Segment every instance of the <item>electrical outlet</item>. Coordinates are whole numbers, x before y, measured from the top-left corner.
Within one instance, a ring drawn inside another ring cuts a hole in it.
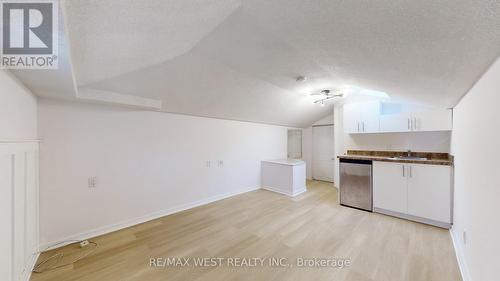
[[[97,177],[93,176],[95,177],[92,177],[88,178],[88,188],[96,188],[97,184]]]
[[[79,248],[83,248],[86,247],[90,244],[88,240],[83,240],[85,241],[81,241],[79,245],[81,247]]]
[[[465,230],[464,229],[462,237],[463,241],[463,244],[466,245],[467,243],[467,231]]]

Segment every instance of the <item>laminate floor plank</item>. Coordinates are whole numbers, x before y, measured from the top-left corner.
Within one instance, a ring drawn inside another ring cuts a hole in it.
[[[460,281],[461,277],[450,236],[447,230],[383,215],[356,210],[338,205],[337,191],[330,182],[308,181],[308,192],[292,198],[265,190],[259,190],[239,195],[144,223],[91,239],[99,245],[97,249],[84,259],[74,264],[50,271],[32,274],[31,281],[103,281],[226,280],[320,280],[355,281]],[[348,267],[319,266],[299,267],[297,261],[306,258],[331,259],[335,258],[348,259],[351,263]],[[64,253],[63,261],[71,260],[84,252],[76,245],[69,245],[58,249],[42,253],[39,262],[59,252]],[[150,266],[150,258],[189,258],[189,266]],[[264,265],[239,267],[226,263],[231,258],[261,258],[265,260]],[[194,258],[218,257],[227,259],[219,266],[194,266]],[[270,260],[277,262],[280,258],[284,261],[281,265],[269,265]]]

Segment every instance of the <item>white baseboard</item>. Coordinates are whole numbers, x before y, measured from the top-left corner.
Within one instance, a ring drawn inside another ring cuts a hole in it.
[[[456,256],[463,281],[472,281],[467,264],[465,258],[465,257],[460,239],[456,236],[455,232],[452,227],[449,231],[453,244],[455,250]]]
[[[253,187],[246,189],[227,193],[213,196],[208,198],[177,206],[167,209],[155,212],[139,217],[131,219],[114,224],[97,228],[96,229],[81,233],[67,236],[54,241],[41,244],[39,248],[43,251],[59,248],[72,243],[76,240],[80,241],[90,239],[102,235],[139,224],[169,215],[193,208],[204,205],[227,198],[260,189],[260,187]],[[57,246],[52,247],[53,245]]]
[[[32,272],[40,255],[40,253],[36,253],[36,254],[32,256],[25,269],[23,273],[23,277],[19,280],[28,281],[29,281],[31,277]]]
[[[333,178],[321,177],[313,177],[312,180],[322,181],[332,183],[334,183],[334,179]]]
[[[435,226],[447,229],[451,229],[451,223],[447,222],[443,222],[429,219],[411,215],[393,211],[380,208],[374,207],[373,212],[379,213],[387,215],[401,218],[421,223]]]
[[[292,197],[294,197],[307,191],[306,187],[297,191],[293,193],[286,192],[281,190],[270,187],[262,187],[262,189],[278,193]]]
[[[294,197],[299,195],[307,191],[307,190],[304,186],[304,189],[299,190],[295,192],[294,192],[292,196]]]

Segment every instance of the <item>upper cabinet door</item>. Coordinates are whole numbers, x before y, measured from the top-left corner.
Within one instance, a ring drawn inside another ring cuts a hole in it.
[[[427,111],[415,112],[412,115],[412,125],[413,131],[447,131],[452,130],[452,109],[439,109],[437,110],[431,110]]]
[[[373,170],[373,207],[405,214],[407,213],[407,180],[408,172],[407,165],[400,163],[379,162],[374,161],[372,166]]]
[[[411,120],[412,116],[409,114],[401,113],[403,114],[393,114],[381,115],[380,118],[380,132],[407,132],[411,131]]]
[[[358,109],[360,113],[361,131],[363,133],[374,133],[379,132],[380,128],[379,124],[380,108],[380,102],[376,101],[371,101],[369,102],[360,103]]]
[[[361,132],[360,123],[360,115],[359,104],[345,104],[343,107],[343,120],[344,132],[347,133],[359,133]]]
[[[371,102],[353,103],[344,105],[343,114],[344,133],[372,133],[379,132],[379,125],[380,103],[377,101],[369,101]]]
[[[447,166],[418,164],[410,164],[408,174],[408,214],[441,222],[451,223],[451,167]]]
[[[384,108],[384,103],[377,101],[370,101],[366,102],[345,104],[343,117],[344,119],[344,132],[350,134],[360,133],[397,132],[428,131],[447,131],[452,130],[452,111],[448,109],[426,110],[422,111],[402,110],[398,112],[385,113]]]

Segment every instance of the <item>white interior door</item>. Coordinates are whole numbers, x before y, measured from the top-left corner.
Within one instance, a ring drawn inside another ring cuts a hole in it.
[[[332,182],[334,181],[334,136],[334,129],[333,125],[329,125],[325,126],[317,126],[313,127],[313,165],[312,169],[313,179],[314,179]]]
[[[288,158],[298,159],[302,158],[302,130],[297,129],[295,130],[288,130]]]

